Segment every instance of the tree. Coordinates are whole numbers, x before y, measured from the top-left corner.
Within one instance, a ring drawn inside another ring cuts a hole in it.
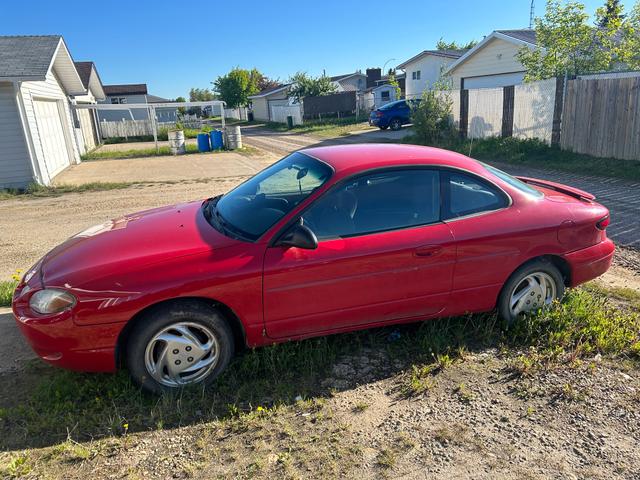
[[[564,4],[559,0],[548,0],[545,15],[541,18],[535,18],[535,27],[538,45],[534,48],[522,47],[518,54],[518,58],[527,70],[525,80],[529,81],[547,78],[567,74],[572,75],[603,70],[609,67],[610,61],[610,55],[607,50],[602,48],[593,27],[588,24],[589,17],[583,4],[576,2],[569,2]]]
[[[455,41],[448,42],[441,38],[440,38],[436,45],[437,50],[467,50],[472,48],[479,43],[475,40],[472,40],[466,43],[459,44]]]
[[[260,78],[259,78],[257,83],[259,91],[277,87],[281,85],[279,81],[276,79],[271,79],[266,76],[261,74]]]
[[[638,0],[635,4],[631,12],[626,19],[623,30],[622,37],[622,41],[624,45],[623,61],[629,69],[636,70],[640,69],[640,0]]]
[[[236,67],[227,74],[219,77],[213,82],[214,86],[220,97],[226,104],[228,108],[233,108],[247,105],[249,101],[248,97],[259,92],[258,82],[262,76],[255,68],[250,71]]]
[[[184,97],[180,96],[175,99],[175,102],[179,102],[182,103],[186,102],[186,99]],[[177,109],[179,114],[184,115],[186,112],[186,108],[182,107],[180,107]]]
[[[290,78],[289,83],[293,84],[290,88],[290,93],[299,103],[302,98],[308,96],[312,97],[326,95],[336,92],[337,88],[328,76],[313,77],[309,76],[306,72],[298,72]]]
[[[215,93],[208,89],[195,88],[191,88],[189,94],[189,98],[191,102],[200,101],[209,101],[217,99]]]
[[[623,8],[619,0],[606,0],[605,5],[599,8],[596,13],[597,17],[597,25],[602,28],[607,28],[613,25],[618,25],[618,29],[620,27],[625,17],[623,13]]]
[[[388,84],[393,87],[394,87],[395,96],[396,100],[401,98],[401,89],[395,75],[395,71],[391,70],[390,69],[388,76]]]

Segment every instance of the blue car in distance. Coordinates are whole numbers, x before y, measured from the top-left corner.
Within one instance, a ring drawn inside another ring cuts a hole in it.
[[[393,130],[398,130],[404,125],[411,123],[411,109],[415,107],[419,102],[419,100],[398,100],[384,105],[379,108],[372,111],[370,115],[369,122],[370,126],[376,126],[383,130],[390,128]]]

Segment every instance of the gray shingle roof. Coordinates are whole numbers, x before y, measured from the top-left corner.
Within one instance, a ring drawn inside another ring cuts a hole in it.
[[[59,35],[49,35],[47,36],[0,36],[0,78],[5,77],[44,77],[47,73],[57,47],[62,37]]]
[[[529,29],[519,29],[517,30],[497,30],[497,32],[511,37],[519,40],[527,42],[534,45],[536,44],[536,34],[535,30]]]
[[[120,84],[116,85],[102,85],[106,95],[126,95],[147,94],[147,84]]]
[[[74,62],[75,66],[82,81],[84,87],[88,89],[90,78],[91,73],[93,66],[93,62]]]

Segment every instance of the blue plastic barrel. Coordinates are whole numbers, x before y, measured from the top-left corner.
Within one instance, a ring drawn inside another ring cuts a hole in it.
[[[220,130],[214,130],[210,132],[211,140],[211,146],[213,150],[223,149],[223,138],[222,131]]]
[[[200,133],[197,135],[197,139],[198,151],[201,152],[207,152],[211,150],[210,139],[209,134],[207,133]]]

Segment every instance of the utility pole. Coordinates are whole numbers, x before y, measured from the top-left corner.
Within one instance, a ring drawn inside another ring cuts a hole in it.
[[[533,29],[534,24],[535,12],[535,0],[531,0],[530,11],[530,17],[529,28],[532,29]]]

